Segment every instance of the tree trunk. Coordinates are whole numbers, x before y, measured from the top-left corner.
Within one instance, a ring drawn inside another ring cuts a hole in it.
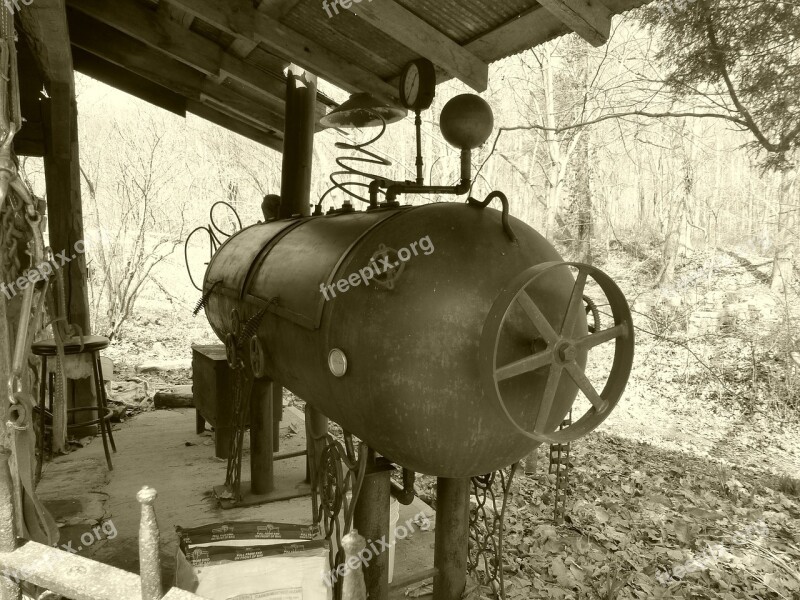
[[[772,291],[778,293],[784,293],[794,280],[793,265],[795,246],[795,236],[793,232],[795,223],[796,203],[794,198],[796,171],[792,169],[781,173],[780,201],[777,228],[775,239],[775,252],[770,286]]]
[[[657,287],[664,287],[670,284],[674,281],[675,266],[679,250],[680,234],[680,225],[684,216],[685,208],[685,200],[682,194],[675,204],[670,210],[667,226],[664,245],[662,251],[662,268],[657,279]]]

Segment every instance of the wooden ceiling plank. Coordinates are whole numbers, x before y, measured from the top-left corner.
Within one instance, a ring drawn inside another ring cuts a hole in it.
[[[132,0],[117,0],[111,4],[104,0],[69,0],[69,6],[92,18],[105,24],[207,75],[219,80],[230,77],[261,93],[272,111],[282,115],[284,110],[285,84],[257,68],[244,62],[239,58],[225,51],[215,43],[185,28],[161,14],[149,10]]]
[[[254,127],[242,122],[235,118],[197,101],[190,100],[188,106],[189,111],[197,116],[245,137],[279,152],[282,152],[282,140]]]
[[[139,41],[113,30],[109,26],[99,23],[80,13],[70,10],[68,16],[73,45],[187,98],[199,101],[201,93],[216,98],[222,104],[231,103],[238,112],[246,109],[249,116],[260,123],[267,130],[276,129],[283,131],[283,119],[261,104],[247,99],[224,87],[206,79],[205,75],[173,59],[166,57]]]
[[[418,54],[426,58],[477,91],[482,92],[486,90],[488,85],[488,64],[477,57],[468,50],[393,0],[381,0],[377,2],[364,2],[349,5],[348,10],[374,27]]]
[[[331,50],[293,30],[276,20],[254,9],[248,0],[233,0],[224,3],[213,0],[161,0],[174,4],[236,37],[258,41],[273,53],[295,63],[338,86],[351,92],[366,91],[386,101],[396,102],[397,90],[379,77],[343,58]],[[249,24],[248,30],[238,26],[243,20]]]
[[[464,46],[477,56],[487,61],[492,61],[512,55],[569,32],[569,28],[555,16],[541,6],[537,6],[489,32],[482,34]]]
[[[601,46],[607,42],[610,35],[611,20],[612,12],[598,0],[537,0],[543,7],[581,37],[595,47]]]
[[[258,6],[258,10],[275,19],[281,20],[285,17],[299,4],[301,0],[262,0]]]

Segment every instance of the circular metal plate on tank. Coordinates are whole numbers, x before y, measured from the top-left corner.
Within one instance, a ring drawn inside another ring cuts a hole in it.
[[[344,376],[347,370],[347,359],[343,351],[337,348],[335,348],[330,351],[328,358],[328,365],[331,372],[334,376],[339,377]]]

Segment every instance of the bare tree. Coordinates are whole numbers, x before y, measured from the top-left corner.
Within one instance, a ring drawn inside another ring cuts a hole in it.
[[[103,147],[115,149],[111,156],[93,157],[84,161],[81,170],[86,189],[88,226],[90,241],[89,279],[95,320],[104,307],[105,318],[93,325],[111,339],[116,338],[131,315],[137,300],[151,278],[154,268],[172,254],[186,234],[185,201],[170,193],[173,181],[182,171],[178,144],[165,129],[165,122],[140,114],[135,128],[127,128],[114,121]]]

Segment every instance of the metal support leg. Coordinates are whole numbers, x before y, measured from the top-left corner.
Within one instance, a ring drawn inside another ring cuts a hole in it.
[[[433,584],[433,600],[460,600],[466,585],[468,543],[469,533],[469,503],[470,479],[459,479],[437,478],[437,487],[436,526],[434,560],[436,571]]]
[[[373,541],[382,540],[388,544],[389,536],[391,472],[393,468],[384,458],[374,461],[369,460],[354,514],[354,527],[366,540],[368,548]],[[389,591],[388,577],[389,555],[388,551],[379,553],[369,561],[364,572],[368,600],[387,600]]]
[[[276,454],[280,449],[280,424],[282,420],[283,412],[283,386],[274,383],[272,386],[272,429],[272,449]]]
[[[199,435],[205,433],[205,428],[206,422],[199,410],[196,409],[196,433]]]
[[[324,442],[321,442],[328,431],[328,418],[322,413],[314,409],[308,403],[305,408],[306,420],[307,467],[306,482],[311,484],[312,488],[317,484],[314,480],[316,467],[320,464],[320,456],[324,446]],[[316,514],[316,506],[313,506],[314,514]]]
[[[274,487],[273,452],[273,388],[276,387],[270,379],[256,379],[253,384],[250,405],[251,412],[250,419],[250,441],[251,491],[255,494],[265,494],[271,492]]]
[[[47,388],[47,356],[41,356],[41,371],[39,385],[39,438],[38,442],[39,452],[39,459],[36,471],[35,482],[37,483],[41,480],[43,465],[45,458],[46,416],[46,408],[45,404]]]

